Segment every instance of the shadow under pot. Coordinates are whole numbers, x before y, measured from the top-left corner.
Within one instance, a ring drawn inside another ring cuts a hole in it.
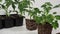
[[[36,30],[37,29],[37,25],[35,21],[33,20],[26,19],[26,28],[29,30]]]
[[[43,25],[41,24],[38,25],[38,34],[51,34],[52,30],[52,28],[51,24],[47,23]]]
[[[4,24],[5,28],[9,28],[14,26],[14,23],[11,17],[9,16],[8,18],[6,15],[5,22],[5,26]]]
[[[14,22],[14,26],[22,26],[23,24],[23,18],[25,17],[21,16],[20,16],[16,14],[12,14],[10,15]]]
[[[56,33],[59,34],[60,34],[60,33]]]

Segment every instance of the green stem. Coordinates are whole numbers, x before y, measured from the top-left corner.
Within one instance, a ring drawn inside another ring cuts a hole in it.
[[[9,14],[7,10],[7,8],[5,9],[6,13],[6,16],[9,16]]]

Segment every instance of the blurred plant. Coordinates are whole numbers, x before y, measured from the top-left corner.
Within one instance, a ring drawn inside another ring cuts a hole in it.
[[[8,9],[9,8],[5,5],[5,1],[2,5],[0,2],[0,8],[5,10],[6,12],[6,16],[9,16]],[[1,3],[3,1],[1,0],[0,0]]]
[[[20,11],[21,14],[26,13],[24,12],[28,10],[26,9],[24,8],[27,8],[29,7],[30,9],[30,5],[33,3],[31,1],[35,2],[33,1],[35,0],[24,0],[18,3],[18,7]]]
[[[28,15],[30,15],[30,19],[31,19],[36,16],[36,15],[41,13],[41,11],[37,8],[32,8],[28,10]],[[34,19],[33,18],[33,20],[34,20]]]
[[[32,18],[35,20],[37,24],[42,24],[42,25],[46,24],[46,22],[50,24],[52,24],[50,25],[54,27],[52,28],[56,28],[54,29],[58,28],[58,20],[60,20],[60,15],[52,15],[57,13],[55,12],[52,13],[54,14],[49,14],[50,10],[56,8],[60,7],[60,5],[57,5],[53,7],[53,5],[49,2],[47,2],[41,6],[43,9],[42,11],[37,8],[34,8],[34,11],[32,10],[29,11],[29,15],[34,17]],[[38,14],[39,14],[39,15],[38,16]]]
[[[12,7],[14,10],[15,11],[16,6],[14,5],[18,5],[18,8],[20,12],[20,15],[24,14],[27,9],[24,8],[28,8],[28,6],[33,2],[30,2],[35,0],[21,0],[23,1],[17,0],[13,0],[15,1],[9,0],[4,0],[6,1],[6,5],[8,8],[11,4],[12,6]]]
[[[7,11],[11,4],[14,11],[13,12],[17,11],[15,10],[16,6],[14,5],[18,5],[18,8],[20,12],[20,15],[24,14],[27,9],[24,9],[30,7],[29,5],[33,2],[30,2],[35,0],[21,0],[23,1],[17,0],[12,1],[14,0],[5,0],[4,4],[0,4],[1,5],[4,10],[5,8],[6,14],[7,15],[8,15],[8,11]],[[1,3],[2,0],[0,0]]]

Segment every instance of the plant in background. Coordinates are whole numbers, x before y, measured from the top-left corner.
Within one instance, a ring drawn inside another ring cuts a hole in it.
[[[24,8],[28,8],[29,7],[30,9],[30,4],[33,2],[30,2],[35,0],[24,0],[18,3],[18,8],[20,11],[21,16],[23,13],[26,13],[24,12],[28,10]]]
[[[21,0],[23,1],[17,0],[12,1],[14,0],[5,0],[5,1],[7,8],[8,8],[11,4],[14,11],[13,12],[17,11],[15,10],[16,6],[14,5],[18,5],[18,10],[19,8],[20,15],[24,14],[27,9],[24,8],[28,8],[31,2],[31,1],[35,1],[33,0]]]
[[[0,6],[2,6],[0,8],[4,9],[6,12],[6,16],[9,16],[8,10],[8,6],[5,5],[5,1],[2,5],[0,2]],[[3,1],[1,0],[0,0],[1,3]]]
[[[58,28],[58,20],[60,20],[60,15],[52,15],[57,13],[56,12],[52,12],[54,13],[52,14],[49,13],[51,9],[53,9],[59,7],[60,7],[60,4],[53,7],[53,5],[49,2],[47,2],[41,6],[43,9],[43,11],[40,11],[41,16],[40,14],[39,16],[36,15],[33,17],[37,24],[42,24],[42,25],[46,24],[46,22],[50,24],[52,24],[50,25],[54,27],[52,28],[56,28],[54,29]],[[37,12],[39,11],[35,9],[36,11],[35,15],[36,14],[39,13]],[[33,12],[33,14],[34,14],[34,13]],[[41,14],[41,13],[42,13],[43,14]]]
[[[11,11],[8,13],[12,12],[16,12],[18,15],[18,11],[16,9],[15,11],[16,5],[17,5],[19,0],[13,0],[15,1],[11,0],[5,0],[5,3],[8,8],[11,6],[12,6],[13,10],[14,11]]]
[[[37,10],[39,14],[39,9],[37,8],[32,8],[28,10],[28,14],[30,17],[30,19],[26,19],[26,28],[29,30],[36,30],[37,28],[37,24],[36,24],[34,19],[31,19],[36,15],[38,14],[36,12]]]

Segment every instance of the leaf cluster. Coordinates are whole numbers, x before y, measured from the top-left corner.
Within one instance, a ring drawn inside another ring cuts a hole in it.
[[[20,14],[24,14],[27,9],[24,9],[30,7],[29,5],[33,2],[30,2],[35,0],[21,0],[23,1],[17,0],[12,1],[14,0],[5,0],[4,4],[1,4],[2,8],[7,10],[10,6],[11,5],[15,12],[16,5],[18,5],[18,8],[20,12]],[[1,1],[3,0],[0,0]]]
[[[53,14],[49,14],[49,13],[51,9],[57,8],[60,7],[60,4],[57,5],[55,6],[52,5],[50,2],[47,2],[42,5],[41,8],[43,8],[43,10],[42,11],[37,8],[35,8],[34,9],[29,11],[29,14],[30,16],[33,16],[33,19],[36,21],[37,24],[41,24],[43,25],[47,23],[51,24],[51,26],[53,26],[53,28],[55,28],[55,29],[58,28],[59,24],[58,24],[58,20],[60,20],[60,15],[53,15],[56,14],[56,12],[53,12]],[[38,14],[41,14],[41,15],[38,16]],[[41,13],[42,13],[42,14]]]

